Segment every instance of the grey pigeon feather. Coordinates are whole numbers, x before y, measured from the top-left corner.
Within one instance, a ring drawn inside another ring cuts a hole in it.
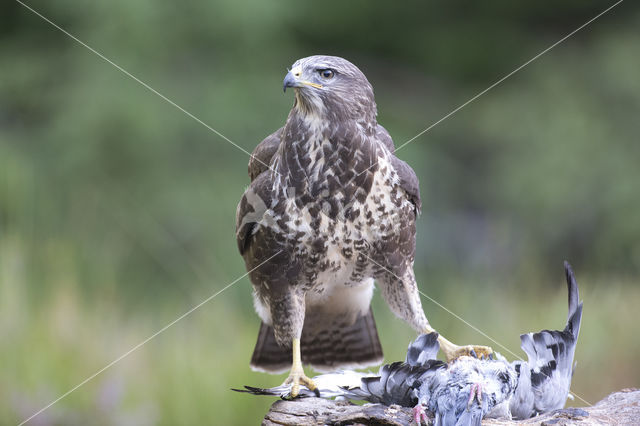
[[[407,407],[414,407],[414,419],[419,423],[426,419],[425,408],[433,413],[435,426],[455,426],[480,425],[484,417],[512,417],[516,419],[527,419],[539,414],[562,408],[568,396],[573,370],[573,360],[581,322],[582,304],[579,300],[578,288],[571,266],[565,261],[565,271],[569,295],[567,324],[562,331],[548,330],[521,335],[521,346],[528,356],[527,362],[521,360],[510,363],[497,352],[490,360],[463,356],[448,364],[435,359],[439,348],[437,332],[421,335],[409,345],[405,362],[396,362],[382,366],[377,374],[352,372],[348,370],[316,376],[312,379],[317,383],[321,398],[340,397],[389,405],[396,404]],[[283,385],[278,387],[267,389],[248,387],[241,392],[289,397],[290,385]],[[316,394],[301,387],[301,396],[312,396]]]
[[[343,396],[346,394],[345,388],[360,386],[362,380],[374,375],[373,373],[365,373],[348,370],[340,370],[335,372],[319,375],[313,378],[318,388],[319,396],[323,398],[330,398]],[[277,396],[286,399],[290,397],[291,386],[289,383],[270,388],[262,388],[244,385],[245,389],[231,389],[238,392],[250,393],[256,395],[264,395]],[[305,387],[301,387],[300,390],[299,398],[318,396],[315,392],[310,390]]]
[[[410,365],[417,366],[425,366],[429,364],[429,362],[436,359],[439,348],[439,344],[437,340],[439,334],[435,333],[419,335],[418,338],[409,345],[405,362]]]
[[[510,410],[515,419],[526,419],[541,413],[563,408],[569,393],[573,369],[573,360],[580,328],[583,303],[579,301],[579,290],[571,266],[565,261],[565,271],[568,289],[568,303],[569,309],[567,323],[563,331],[545,330],[535,333],[521,334],[521,348],[527,353],[528,361],[516,361],[512,364],[519,376],[517,388],[510,404]]]

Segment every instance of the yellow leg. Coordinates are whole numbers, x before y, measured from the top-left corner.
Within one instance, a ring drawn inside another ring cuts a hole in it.
[[[285,380],[284,384],[292,384],[290,395],[291,398],[296,398],[299,394],[301,384],[305,385],[310,390],[315,392],[319,396],[317,388],[313,381],[304,374],[304,372],[301,360],[300,339],[294,337],[292,344],[292,355],[293,361],[289,377]]]
[[[493,348],[486,346],[473,345],[459,346],[449,341],[441,335],[439,335],[438,340],[440,347],[446,358],[447,362],[452,361],[462,356],[472,356],[474,355],[479,358],[488,358],[493,355]],[[427,325],[425,333],[435,332],[435,330]]]

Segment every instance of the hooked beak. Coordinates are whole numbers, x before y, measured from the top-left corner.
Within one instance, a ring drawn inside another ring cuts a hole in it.
[[[309,81],[301,80],[302,74],[301,69],[298,65],[291,70],[287,74],[283,82],[283,91],[286,92],[287,87],[300,88],[306,85],[319,89],[323,87],[321,84],[314,83]]]
[[[297,78],[293,73],[293,71],[289,71],[286,75],[283,82],[283,91],[286,92],[287,87],[300,87],[302,86],[301,82],[299,82]]]

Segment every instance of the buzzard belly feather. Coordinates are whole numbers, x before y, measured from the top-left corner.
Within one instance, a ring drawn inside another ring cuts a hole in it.
[[[310,279],[306,286],[305,307],[308,316],[314,316],[314,313],[332,316],[342,316],[343,321],[353,323],[357,318],[366,314],[369,310],[374,288],[373,276],[376,265],[371,262],[372,253],[378,242],[397,232],[395,228],[401,221],[398,205],[392,199],[392,195],[398,191],[398,177],[388,159],[386,150],[380,149],[377,170],[373,172],[372,186],[364,201],[346,199],[341,187],[326,196],[338,200],[344,211],[348,208],[353,212],[347,218],[345,214],[338,214],[332,217],[321,207],[318,211],[316,203],[299,208],[294,197],[289,198],[285,204],[286,215],[289,219],[284,223],[288,239],[295,239],[300,255],[313,259],[313,273],[307,275]],[[312,170],[311,181],[318,177],[318,164],[324,162],[324,158],[318,158]],[[325,169],[325,175],[335,175],[334,171],[330,167]]]

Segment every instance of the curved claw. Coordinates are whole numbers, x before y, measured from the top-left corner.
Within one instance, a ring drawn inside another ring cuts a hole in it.
[[[492,347],[475,345],[459,346],[449,341],[441,335],[439,335],[438,340],[440,347],[446,358],[447,362],[453,361],[462,356],[468,356],[476,358],[480,357],[484,357],[484,359],[489,359],[489,356],[494,353]]]
[[[447,361],[452,361],[462,356],[469,356],[478,359],[483,360],[490,359],[494,352],[492,348],[487,346],[470,345],[466,346],[459,346],[453,345],[453,347],[447,350],[443,347],[443,351],[446,357]]]
[[[293,399],[297,397],[300,393],[300,386],[301,384],[307,387],[309,390],[314,392],[317,397],[319,397],[320,393],[317,387],[313,381],[305,375],[303,371],[292,370],[289,376],[283,384],[287,385],[291,384],[291,390],[287,398],[288,399]]]

